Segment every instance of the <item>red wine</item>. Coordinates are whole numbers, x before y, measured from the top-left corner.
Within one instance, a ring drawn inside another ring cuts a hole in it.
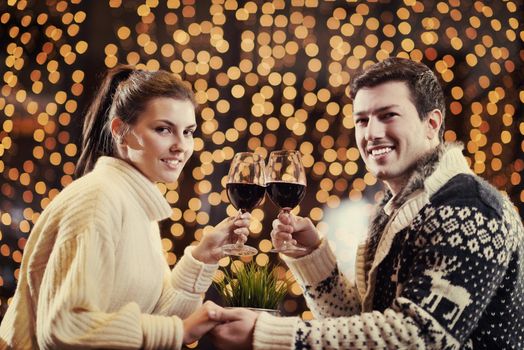
[[[301,201],[305,195],[306,191],[306,186],[302,184],[285,182],[267,182],[267,191],[271,199],[275,204],[281,208],[293,208],[297,206]]]
[[[231,203],[237,210],[241,210],[249,212],[255,208],[259,204],[263,198],[265,193],[265,187],[260,185],[247,183],[227,183],[226,185],[227,195]]]

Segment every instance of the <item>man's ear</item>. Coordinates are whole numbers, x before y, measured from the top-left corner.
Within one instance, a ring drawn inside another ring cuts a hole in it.
[[[441,112],[439,109],[435,109],[430,112],[429,112],[426,120],[427,122],[427,131],[426,135],[429,140],[432,140],[438,137],[441,126],[442,128],[443,117]]]
[[[124,133],[125,123],[118,117],[114,117],[116,118],[113,118],[110,124],[110,126],[111,134],[118,144],[123,144],[125,140],[124,139]]]

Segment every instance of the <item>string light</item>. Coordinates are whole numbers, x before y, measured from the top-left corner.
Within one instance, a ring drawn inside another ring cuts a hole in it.
[[[518,89],[523,78],[522,11],[515,1],[489,3],[477,0],[467,6],[456,0],[440,1],[436,6],[430,1],[391,2],[387,9],[374,2],[326,2],[313,0],[259,1],[212,0],[207,9],[193,0],[135,1],[108,0],[104,2],[46,0],[44,4],[9,0],[0,4],[2,55],[0,83],[0,211],[1,313],[14,291],[22,253],[30,231],[41,212],[57,193],[71,182],[78,154],[81,117],[102,71],[124,62],[142,69],[167,69],[191,84],[200,107],[194,158],[189,162],[178,183],[158,186],[174,209],[170,218],[162,223],[162,244],[169,264],[174,266],[186,246],[200,239],[202,235],[226,215],[236,214],[224,191],[224,177],[235,152],[249,150],[265,155],[275,148],[300,148],[308,175],[308,194],[295,213],[309,216],[323,232],[331,229],[324,220],[327,211],[346,201],[374,200],[383,195],[379,182],[367,172],[352,141],[354,132],[348,84],[358,70],[392,55],[425,61],[443,81],[448,104],[446,141],[462,140],[472,169],[509,194],[520,207],[524,200],[522,181],[524,123],[518,115],[524,101],[524,93]],[[252,240],[257,241],[261,253],[253,260],[263,265],[278,257],[266,254],[270,250],[269,231],[277,210],[268,200],[253,212]],[[302,312],[301,288],[292,282],[284,309],[291,313]],[[93,28],[104,27],[103,33],[93,38]],[[226,257],[219,264],[227,267],[232,261]]]

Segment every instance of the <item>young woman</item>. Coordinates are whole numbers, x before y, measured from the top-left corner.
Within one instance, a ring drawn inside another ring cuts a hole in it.
[[[176,181],[193,151],[193,134],[196,128],[195,104],[191,90],[167,71],[146,72],[121,65],[108,73],[87,113],[84,126],[82,151],[77,167],[78,179],[64,189],[43,212],[34,227],[25,249],[16,292],[0,327],[0,348],[30,349],[98,348],[132,349],[181,348],[182,344],[195,341],[216,324],[208,318],[220,308],[211,302],[202,303],[202,295],[210,285],[219,260],[222,256],[221,247],[226,241],[247,240],[249,215],[226,219],[205,235],[197,246],[186,248],[184,255],[171,272],[163,254],[157,221],[171,216],[171,208],[154,183]]]

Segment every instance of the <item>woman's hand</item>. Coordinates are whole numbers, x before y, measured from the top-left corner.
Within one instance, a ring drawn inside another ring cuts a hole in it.
[[[217,349],[232,350],[242,349],[243,350],[248,350],[253,348],[253,335],[258,313],[247,309],[239,308],[232,309],[223,309],[219,311],[214,315],[216,320],[223,322],[216,326],[210,333],[213,344]]]
[[[283,253],[283,254],[296,258],[304,256],[310,253],[320,245],[321,241],[319,233],[309,218],[305,218],[281,211],[278,216],[273,222],[273,228],[271,232],[272,243],[276,249],[279,249],[287,242],[301,246],[307,249],[305,251],[300,251]]]
[[[222,308],[211,301],[206,301],[203,305],[185,319],[183,321],[183,327],[184,331],[183,342],[185,344],[190,344],[198,340],[206,333],[215,327],[220,321],[216,319]]]
[[[245,243],[250,232],[248,228],[251,217],[250,213],[242,213],[233,218],[233,217],[227,218],[220,223],[212,230],[205,233],[204,234],[199,244],[193,249],[193,257],[202,262],[209,264],[216,264],[224,255],[222,249],[223,245],[228,243],[237,242]]]

